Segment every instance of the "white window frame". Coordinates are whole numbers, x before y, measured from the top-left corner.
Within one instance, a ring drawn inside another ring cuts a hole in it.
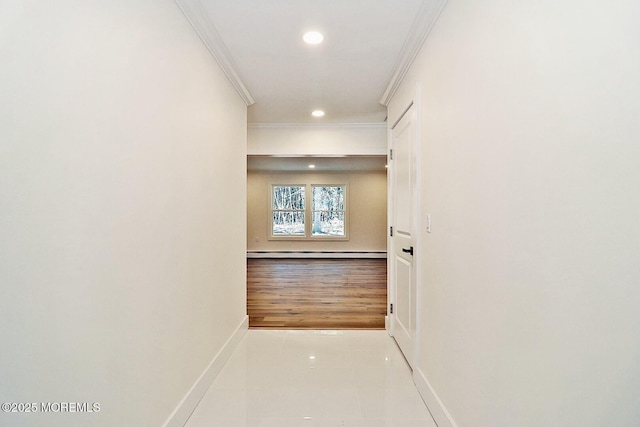
[[[270,198],[269,196],[270,205],[269,213],[270,217],[270,238],[274,240],[288,239],[298,239],[307,237],[308,229],[307,231],[308,219],[308,209],[307,209],[309,197],[309,189],[307,184],[295,184],[270,184]],[[303,210],[291,209],[293,210],[274,210],[274,187],[301,187],[305,189],[304,200],[305,205]],[[285,235],[273,233],[274,227],[274,213],[278,211],[291,212],[302,212],[304,219],[304,234],[293,234]]]
[[[346,235],[346,222],[347,214],[346,210],[347,206],[346,197],[346,186],[342,184],[310,184],[310,204],[309,208],[310,212],[309,220],[311,229],[310,236],[314,238],[325,238],[329,237],[340,238],[344,238]],[[332,236],[324,235],[313,235],[313,228],[314,214],[317,212],[330,212],[325,210],[315,209],[313,196],[314,188],[322,188],[325,187],[341,187],[343,190],[343,210],[333,210],[332,212],[343,213],[343,221],[344,233],[342,236],[330,235]]]
[[[314,179],[314,183],[284,182],[280,181],[270,183],[269,188],[270,193],[268,199],[269,203],[269,207],[268,211],[269,215],[268,221],[269,227],[269,240],[302,241],[349,241],[349,187],[348,183],[342,182],[322,182],[318,183]],[[298,186],[305,187],[305,208],[304,212],[305,224],[305,235],[285,235],[273,234],[273,220],[274,214],[273,203],[274,187],[278,186],[291,187]],[[313,193],[313,187],[339,187],[344,188],[344,210],[338,212],[344,212],[344,236],[326,235],[312,235],[313,211],[312,201]]]

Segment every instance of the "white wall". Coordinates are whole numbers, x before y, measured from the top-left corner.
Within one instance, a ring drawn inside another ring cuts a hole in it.
[[[387,136],[385,124],[359,124],[253,124],[248,127],[248,155],[277,155],[281,156],[306,155],[387,155]]]
[[[0,402],[99,402],[102,411],[92,414],[0,414],[1,426],[161,426],[245,317],[245,214],[246,160],[246,108],[174,3],[168,0],[112,0],[51,2],[22,0],[3,2],[0,18],[0,239]]]
[[[366,171],[347,173],[274,173],[249,171],[247,181],[248,210],[247,219],[247,249],[253,251],[386,251],[387,203],[387,170],[379,172],[375,171]],[[268,240],[271,231],[270,212],[270,197],[271,185],[276,183],[307,184],[319,184],[328,183],[348,185],[349,233],[349,241],[310,241]]]
[[[417,374],[426,396],[429,383],[451,416],[434,407],[434,396],[427,396],[441,427],[457,423],[459,427],[640,426],[640,225],[640,6],[634,1],[498,1],[450,0],[389,108],[389,123],[393,123],[418,84],[421,91],[421,220],[430,212],[433,233],[420,233],[422,281],[420,347]]]

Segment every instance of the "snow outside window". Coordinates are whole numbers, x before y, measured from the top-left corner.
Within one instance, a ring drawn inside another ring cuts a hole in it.
[[[347,235],[346,185],[326,185],[322,184],[290,185],[272,185],[271,204],[271,221],[272,227],[271,238],[304,238],[317,239],[329,238],[346,239]]]

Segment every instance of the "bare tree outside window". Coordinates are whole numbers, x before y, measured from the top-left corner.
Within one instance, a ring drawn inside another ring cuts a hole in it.
[[[346,224],[346,185],[272,185],[271,203],[272,227],[271,236],[275,238],[331,238],[346,239],[347,235]]]
[[[273,218],[272,227],[272,234],[284,236],[288,235],[295,236],[305,236],[305,186],[273,186],[272,203]]]
[[[345,236],[345,217],[344,186],[312,186],[312,236]]]

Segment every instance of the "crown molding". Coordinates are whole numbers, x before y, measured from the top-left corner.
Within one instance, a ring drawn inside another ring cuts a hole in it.
[[[387,129],[387,122],[383,123],[250,123],[246,126],[251,129],[274,129],[297,128],[307,128],[311,129],[326,128],[357,129]]]
[[[394,71],[384,93],[379,102],[387,107],[391,99],[397,90],[437,20],[445,5],[448,0],[425,0],[416,16],[394,67]]]
[[[216,61],[229,79],[236,90],[247,106],[254,104],[255,100],[247,88],[226,46],[209,18],[203,8],[199,0],[175,0],[175,2]]]

